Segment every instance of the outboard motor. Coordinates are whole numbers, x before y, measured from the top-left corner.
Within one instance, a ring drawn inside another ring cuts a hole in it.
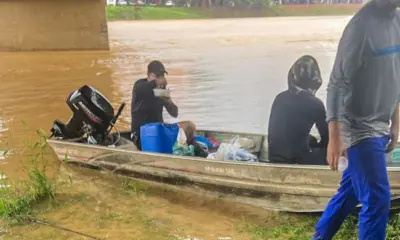
[[[82,138],[85,134],[87,138],[87,143],[92,144],[101,144],[108,136],[126,104],[122,103],[116,116],[114,114],[114,110],[109,100],[98,91],[90,86],[86,85],[70,94],[66,102],[72,111],[73,115],[66,124],[58,120],[54,121],[51,131],[54,137],[65,139],[71,139]]]

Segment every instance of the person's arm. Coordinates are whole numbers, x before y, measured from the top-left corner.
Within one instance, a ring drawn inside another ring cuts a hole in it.
[[[353,19],[346,27],[340,40],[335,61],[328,85],[327,90],[327,122],[333,121],[336,122],[340,122],[340,120],[343,116],[344,110],[344,97],[349,89],[349,85],[353,79],[357,71],[362,67],[364,50],[367,38],[365,29],[362,22],[362,19]]]
[[[163,104],[166,109],[171,116],[175,118],[179,117],[178,116],[178,107],[174,104],[170,98],[162,98]]]
[[[341,128],[340,123],[344,115],[344,98],[348,91],[350,84],[358,70],[363,66],[364,49],[366,44],[367,36],[365,25],[365,20],[355,17],[350,22],[346,27],[340,40],[334,65],[331,75],[327,90],[327,118],[329,133],[329,140],[327,158],[329,164],[333,170],[337,170],[339,157],[345,152],[340,131]]]
[[[152,80],[153,81],[140,81],[139,79],[139,81],[135,83],[134,89],[135,97],[141,100],[144,100],[150,98],[154,96],[153,89],[157,87],[156,81]]]
[[[134,118],[135,106],[136,108],[135,103],[135,88],[133,88],[132,91],[131,106],[131,132],[135,131],[134,126],[134,122],[133,120]]]
[[[400,113],[399,104],[397,104],[394,112],[391,119],[391,128],[393,128],[399,130],[400,119],[399,114]]]
[[[399,130],[399,120],[400,122],[399,115],[399,105],[398,103],[393,114],[391,118],[390,135],[391,138],[386,151],[388,153],[392,151],[396,146],[398,140]]]
[[[328,144],[329,138],[328,123],[327,125],[326,118],[326,111],[324,105],[321,101],[318,101],[318,110],[315,112],[317,113],[315,121],[316,125],[317,128],[320,136],[320,140],[318,144],[318,147],[322,148],[326,148]]]

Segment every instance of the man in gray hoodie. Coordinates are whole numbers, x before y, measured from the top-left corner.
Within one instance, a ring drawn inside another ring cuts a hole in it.
[[[331,240],[347,216],[361,203],[362,207],[359,217],[359,239],[384,240],[389,217],[390,203],[390,188],[387,174],[385,153],[392,151],[398,141],[399,123],[400,69],[400,13],[396,10],[400,4],[400,0],[372,0],[361,9],[351,20],[346,27],[340,41],[335,62],[328,87],[327,106],[327,119],[329,127],[329,140],[327,158],[329,164],[333,170],[337,170],[339,158],[343,155],[348,157],[349,166],[343,173],[342,179],[337,193],[328,204],[321,218],[317,224],[313,240]]]

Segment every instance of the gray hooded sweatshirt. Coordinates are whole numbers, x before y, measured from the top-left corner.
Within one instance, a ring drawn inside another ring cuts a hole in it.
[[[342,135],[345,147],[351,147],[366,138],[385,136],[389,134],[389,126],[391,117],[399,101],[400,85],[400,11],[389,12],[378,7],[375,2],[369,2],[349,22],[344,31],[339,44],[335,62],[328,86],[327,103],[327,121],[341,121]]]

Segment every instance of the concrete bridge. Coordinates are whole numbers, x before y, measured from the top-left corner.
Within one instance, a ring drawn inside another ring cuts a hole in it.
[[[27,51],[60,50],[109,50],[108,30],[106,17],[104,0],[0,0],[0,51]]]

